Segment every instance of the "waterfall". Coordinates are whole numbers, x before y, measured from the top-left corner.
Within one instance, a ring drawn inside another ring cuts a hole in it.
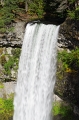
[[[13,120],[51,120],[52,118],[51,112],[53,99],[53,91],[56,78],[56,65],[57,45],[57,41],[59,26],[48,24],[50,25],[43,24],[33,23],[35,24],[29,23],[26,28],[25,33],[22,49],[22,50],[20,58],[18,74],[18,78],[16,87],[15,91],[14,106],[14,113]]]

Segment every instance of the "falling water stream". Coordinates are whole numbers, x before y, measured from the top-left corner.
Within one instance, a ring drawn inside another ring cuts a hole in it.
[[[33,23],[35,24],[29,23],[26,28],[24,39],[23,43],[22,50],[20,58],[18,74],[18,78],[16,87],[15,91],[14,106],[14,113],[13,120],[51,120],[52,118],[51,112],[53,99],[53,91],[56,78],[56,64],[57,46],[57,41],[59,26],[54,25],[50,24],[46,25],[47,24],[43,24]]]

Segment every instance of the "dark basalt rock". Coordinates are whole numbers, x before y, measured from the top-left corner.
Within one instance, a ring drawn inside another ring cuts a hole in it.
[[[55,86],[55,94],[56,94],[61,98],[67,102],[71,104],[72,107],[75,114],[79,117],[79,69],[76,73],[76,71],[71,72],[67,72],[61,73],[61,78],[60,80],[57,76],[57,80]],[[59,35],[58,42],[58,46],[60,49],[58,50],[61,50],[61,48],[71,50],[76,49],[74,48],[79,47],[79,20],[72,20],[68,18],[60,25]],[[60,68],[61,69],[57,68],[57,71],[60,71],[58,72],[62,71],[62,67]],[[59,65],[62,66],[61,64]]]
[[[67,13],[66,12],[67,6],[68,8],[67,4],[67,0],[62,1],[64,0],[43,0],[47,2],[45,2],[46,4],[44,9],[46,13],[44,17],[45,17],[46,20],[48,20],[52,21],[54,17],[56,19],[61,19],[62,22],[66,17]]]
[[[72,106],[74,113],[78,115],[79,117],[79,72],[75,73],[77,72],[67,73],[66,71],[63,75],[63,76],[61,80],[57,78],[57,80],[55,86],[55,95],[56,93],[59,97],[60,95],[60,99],[61,98],[67,102],[70,103],[71,107]]]
[[[64,22],[60,25],[59,36],[58,40],[59,46],[60,47],[66,48],[73,49],[76,47],[79,47],[79,20],[72,20],[67,18]]]

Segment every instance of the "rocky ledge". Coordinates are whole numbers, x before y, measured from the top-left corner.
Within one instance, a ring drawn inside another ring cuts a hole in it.
[[[79,21],[77,20],[71,20],[67,18],[61,25],[60,23],[60,27],[58,41],[58,47],[61,48],[65,48],[72,49],[76,47],[79,47]],[[21,21],[19,23],[19,21],[17,22],[12,24],[12,27],[14,27],[14,30],[9,32],[6,32],[2,34],[1,32],[0,34],[0,46],[3,47],[21,47],[22,45],[24,35],[26,23]],[[44,21],[43,22],[44,24]]]
[[[2,33],[4,34],[0,33],[0,46],[3,47],[21,47],[22,46],[22,42],[24,34],[25,28],[25,22],[18,22],[14,23],[10,26],[13,27],[13,31]]]

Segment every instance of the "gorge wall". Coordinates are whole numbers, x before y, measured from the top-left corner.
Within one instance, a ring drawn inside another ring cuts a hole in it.
[[[0,35],[0,55],[1,53],[0,60],[0,80],[3,81],[16,81],[18,65],[18,62],[20,53],[20,49],[22,45],[23,35],[24,37],[25,22],[18,22],[15,24],[14,31],[15,32],[11,32],[7,34],[5,33]],[[78,104],[79,97],[78,92],[79,94],[79,79],[78,75],[79,73],[67,73],[65,72],[63,76],[62,80],[57,79],[55,87],[55,93],[59,96],[66,101],[71,103],[79,107],[79,102]],[[57,46],[58,44],[58,50],[66,49],[71,50],[75,48],[75,47],[79,47],[79,22],[67,19],[67,20],[64,21],[60,26],[58,41]],[[18,60],[12,61],[15,63],[10,63],[11,60],[15,58],[14,57]],[[61,71],[59,70],[63,68],[58,68],[58,71]],[[2,61],[4,62],[1,62]],[[6,72],[7,71],[9,72]]]
[[[18,67],[18,63],[21,50],[22,42],[23,42],[23,38],[25,30],[25,26],[28,21],[21,18],[22,19],[15,22],[12,22],[10,26],[14,28],[13,31],[1,33],[0,31],[0,81],[16,81]],[[58,41],[57,46],[58,44],[58,51],[65,49],[69,51],[76,48],[77,47],[79,47],[79,20],[73,20],[68,17],[67,16],[66,9],[68,9],[68,7],[67,0],[54,0],[52,3],[52,0],[49,1],[47,0],[47,5],[45,8],[46,14],[44,17],[43,21],[50,21],[53,23],[60,24],[60,27]],[[79,114],[79,78],[79,70],[77,73],[73,73],[65,72],[64,73],[61,80],[57,77],[57,79],[55,87],[55,94],[56,94],[62,98],[64,100],[68,102],[72,105],[74,110],[75,110],[76,114]],[[58,71],[60,71],[62,65],[60,64],[58,64],[57,72]],[[52,13],[53,10],[53,15]],[[27,8],[27,5],[26,6]],[[47,7],[48,6],[50,7]],[[48,9],[49,8],[51,9]]]

